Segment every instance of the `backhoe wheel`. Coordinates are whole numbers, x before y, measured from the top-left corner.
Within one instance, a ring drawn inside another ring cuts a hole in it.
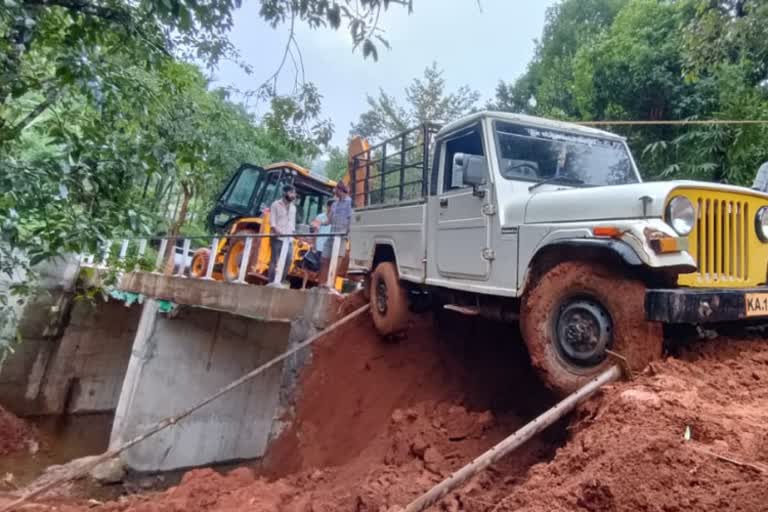
[[[402,332],[407,328],[409,316],[407,290],[400,282],[395,264],[391,262],[383,262],[376,267],[371,277],[370,298],[370,310],[376,328],[381,335],[388,336]]]
[[[190,276],[194,278],[202,278],[206,275],[211,253],[210,249],[206,248],[201,248],[194,252],[190,267]]]
[[[245,238],[236,238],[229,246],[223,260],[223,275],[225,280],[229,282],[235,282],[238,278],[246,240]],[[258,239],[253,239],[249,265],[256,261],[258,250]],[[244,236],[247,235],[256,235],[256,231],[244,229],[236,232],[235,234]]]
[[[546,386],[563,395],[573,392],[613,364],[606,354],[606,348],[625,357],[632,368],[639,370],[662,355],[663,337],[661,324],[645,320],[645,286],[642,282],[629,279],[598,264],[574,261],[558,264],[541,277],[526,294],[521,305],[520,327],[533,364]]]

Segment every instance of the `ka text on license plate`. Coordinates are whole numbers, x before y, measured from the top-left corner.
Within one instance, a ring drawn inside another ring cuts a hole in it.
[[[747,293],[745,296],[745,306],[746,310],[745,312],[747,317],[756,316],[768,316],[768,293]]]

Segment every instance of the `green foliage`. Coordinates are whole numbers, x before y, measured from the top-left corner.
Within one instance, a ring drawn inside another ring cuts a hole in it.
[[[415,78],[405,90],[407,106],[400,106],[394,97],[380,89],[378,97],[367,96],[369,108],[351,128],[351,135],[358,135],[369,139],[390,137],[400,132],[424,122],[449,122],[475,110],[480,94],[466,86],[460,87],[456,92],[447,93],[442,70],[434,63],[425,69],[423,78]]]
[[[273,87],[261,88],[272,109],[259,123],[242,107],[229,101],[227,91],[210,91],[201,72],[174,59],[194,57],[214,66],[222,57],[238,58],[226,35],[241,0],[217,0],[201,3],[194,0],[135,1],[117,0],[4,0],[0,16],[0,126],[0,219],[4,224],[3,239],[7,246],[22,248],[36,261],[63,251],[94,248],[97,244],[121,232],[144,234],[156,230],[174,196],[184,195],[184,206],[200,193],[211,197],[229,173],[242,161],[268,162],[277,159],[310,160],[331,137],[333,128],[328,120],[320,120],[321,95],[311,83],[302,84],[293,95],[283,96]],[[347,25],[355,45],[362,45],[364,54],[375,56],[375,41],[386,44],[377,21],[381,12],[391,6],[389,0],[327,2],[317,1],[260,0],[259,15],[274,26],[298,20],[315,27]],[[394,2],[398,6],[411,8],[411,2]],[[195,201],[192,205],[203,209],[205,201]]]
[[[609,120],[768,119],[768,39],[764,34],[768,22],[768,4],[755,0],[681,0],[673,2],[650,0],[564,0],[550,10],[542,40],[525,75],[512,84],[499,84],[494,107],[571,120]],[[768,150],[763,142],[768,134],[768,126],[648,126],[619,128],[633,146],[644,174],[650,178],[695,178],[749,185],[760,163],[768,159]]]
[[[272,108],[262,120],[255,119],[243,106],[231,101],[227,90],[211,90],[201,70],[184,62],[194,60],[214,67],[222,58],[240,60],[227,35],[242,0],[0,0],[0,243],[0,273],[5,277],[63,252],[93,252],[108,241],[124,236],[180,231],[188,217],[194,220],[190,230],[199,230],[213,198],[232,171],[242,162],[267,163],[277,160],[310,161],[330,139],[332,126],[320,117],[321,96],[311,83],[300,84],[294,93],[283,95],[274,85],[257,90]],[[379,14],[393,3],[388,0],[346,0],[331,3],[323,1],[259,0],[258,16],[275,26],[290,20],[292,41],[295,20],[316,27],[340,28],[344,23],[364,55],[376,58],[376,44],[387,44],[378,25]],[[9,319],[10,290],[0,285],[0,318]],[[410,1],[393,4],[410,8]]]
[[[603,33],[612,23],[619,10],[626,4],[628,0],[565,0],[550,8],[547,13],[546,21],[541,40],[537,45],[534,59],[529,65],[527,73],[515,82],[511,84],[500,83],[497,89],[496,102],[489,106],[499,109],[520,112],[526,112],[560,118],[574,118],[579,116],[573,96],[575,76],[574,57],[579,48],[588,44]]]
[[[381,12],[388,9],[392,5],[407,7],[409,14],[413,8],[413,0],[341,0],[330,2],[326,0],[303,0],[299,2],[292,0],[260,0],[261,6],[260,15],[274,25],[298,18],[313,28],[326,27],[337,29],[346,24],[355,49],[360,47],[364,56],[377,60],[378,56],[378,43],[389,49],[389,45],[379,24]]]
[[[325,167],[325,173],[328,178],[335,181],[341,181],[348,170],[348,159],[347,152],[337,147],[333,147],[328,152],[328,160]]]

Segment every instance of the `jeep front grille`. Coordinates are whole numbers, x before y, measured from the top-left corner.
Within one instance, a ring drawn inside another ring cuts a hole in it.
[[[697,209],[697,220],[695,228],[689,237],[691,254],[695,257],[699,268],[695,278],[700,282],[712,284],[726,282],[735,284],[739,282],[748,282],[750,277],[749,256],[749,241],[753,231],[753,221],[749,203],[745,201],[698,197],[694,203]]]
[[[755,229],[755,214],[762,207],[768,205],[768,199],[762,194],[746,190],[742,191],[730,189],[686,188],[674,189],[669,198],[681,195],[689,199],[696,209],[696,224],[688,237],[690,254],[695,260],[698,269],[693,273],[678,275],[678,285],[703,288],[746,288],[766,284],[766,265],[768,261],[768,244],[763,243],[758,239]]]

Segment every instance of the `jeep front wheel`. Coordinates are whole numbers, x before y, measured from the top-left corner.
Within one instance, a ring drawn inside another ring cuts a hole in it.
[[[651,361],[661,356],[663,344],[662,324],[645,321],[645,285],[640,281],[629,279],[598,264],[574,261],[561,263],[545,273],[525,296],[521,306],[521,330],[533,364],[546,385],[560,394],[571,393],[606,369],[611,364],[605,350],[611,350],[626,358],[632,369],[641,369]]]
[[[370,309],[374,324],[378,332],[384,336],[395,334],[406,330],[409,316],[407,291],[400,282],[395,264],[391,262],[383,262],[376,267],[372,274],[370,282]]]

